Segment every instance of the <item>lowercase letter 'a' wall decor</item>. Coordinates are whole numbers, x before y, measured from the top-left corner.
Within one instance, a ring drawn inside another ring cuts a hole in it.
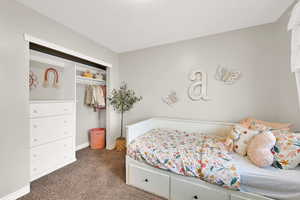
[[[210,100],[207,95],[207,73],[200,70],[201,69],[197,69],[190,72],[189,78],[192,82],[188,90],[188,95],[190,99],[194,101],[198,101],[201,100],[206,101]]]

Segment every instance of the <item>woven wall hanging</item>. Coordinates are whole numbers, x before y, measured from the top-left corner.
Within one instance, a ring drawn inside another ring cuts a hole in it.
[[[59,74],[57,70],[53,68],[47,68],[44,75],[44,81],[43,85],[45,88],[49,87],[50,83],[49,82],[49,76],[51,73],[54,75],[53,84],[52,82],[52,87],[57,88],[59,88],[60,84],[59,83]]]

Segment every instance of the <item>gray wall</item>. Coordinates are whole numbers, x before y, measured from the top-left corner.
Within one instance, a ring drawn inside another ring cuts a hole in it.
[[[100,46],[67,28],[11,0],[1,0],[0,3],[1,10],[0,15],[0,83],[1,98],[0,111],[1,128],[0,151],[0,198],[25,186],[29,181],[29,124],[28,117],[29,109],[29,101],[28,76],[29,66],[27,62],[29,53],[28,48],[23,36],[25,32],[37,37],[96,58],[105,60],[113,65],[113,69],[109,71],[109,75],[108,79],[112,82],[111,87],[116,87],[118,84],[118,55],[106,48]],[[109,146],[113,146],[113,138],[118,136],[118,127],[109,127],[111,139],[109,137]],[[108,118],[112,125],[116,124],[115,120],[119,116],[109,111]]]
[[[140,50],[121,54],[119,58],[121,79],[127,82],[131,88],[144,97],[143,101],[134,108],[127,116],[127,124],[143,119],[155,116],[162,116],[182,118],[223,121],[238,121],[246,117],[251,116],[264,120],[288,122],[295,123],[298,129],[300,128],[296,86],[293,75],[290,71],[289,60],[289,34],[286,30],[287,13],[279,22],[221,34]],[[208,73],[208,96],[213,100],[206,102],[201,101],[195,102],[190,100],[187,95],[187,89],[191,83],[188,79],[189,72],[194,68],[199,68]],[[218,65],[239,70],[243,73],[242,79],[233,85],[225,85],[215,80],[214,75]],[[162,102],[161,97],[166,95],[172,90],[176,91],[180,102],[171,107]]]

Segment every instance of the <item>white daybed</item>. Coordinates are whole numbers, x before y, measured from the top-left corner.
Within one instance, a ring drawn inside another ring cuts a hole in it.
[[[207,183],[197,178],[183,176],[160,169],[155,168],[147,164],[135,160],[126,155],[126,184],[130,185],[168,199],[173,200],[187,200],[191,199],[210,200],[269,200],[271,199],[264,196],[242,191],[237,191],[227,190],[221,187]],[[199,132],[209,134],[226,134],[234,123],[212,122],[162,118],[152,118],[126,127],[127,133],[127,142],[128,144],[137,137],[154,128],[170,128],[190,132]],[[260,194],[266,194],[256,189],[252,190],[249,186],[245,187],[248,191],[254,191]],[[243,168],[246,166],[244,161],[238,160],[238,163],[243,164],[244,162]],[[241,174],[242,182],[243,183],[243,174]],[[300,181],[298,181],[298,182],[300,186]],[[243,185],[241,187],[243,190]]]

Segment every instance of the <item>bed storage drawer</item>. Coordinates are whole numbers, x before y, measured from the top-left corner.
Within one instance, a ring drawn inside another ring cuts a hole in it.
[[[229,200],[229,194],[220,190],[213,189],[212,187],[207,187],[207,186],[194,183],[176,178],[171,177],[171,193],[170,200],[211,200],[209,199],[218,200]]]
[[[130,165],[129,170],[129,184],[133,186],[137,187],[141,189],[157,195],[162,197],[169,198],[169,176],[167,175],[152,171],[153,170],[143,169],[134,165]]]
[[[234,194],[235,193],[231,194],[231,199],[229,200],[273,200],[273,199],[258,195],[246,193],[242,192],[244,193]]]

